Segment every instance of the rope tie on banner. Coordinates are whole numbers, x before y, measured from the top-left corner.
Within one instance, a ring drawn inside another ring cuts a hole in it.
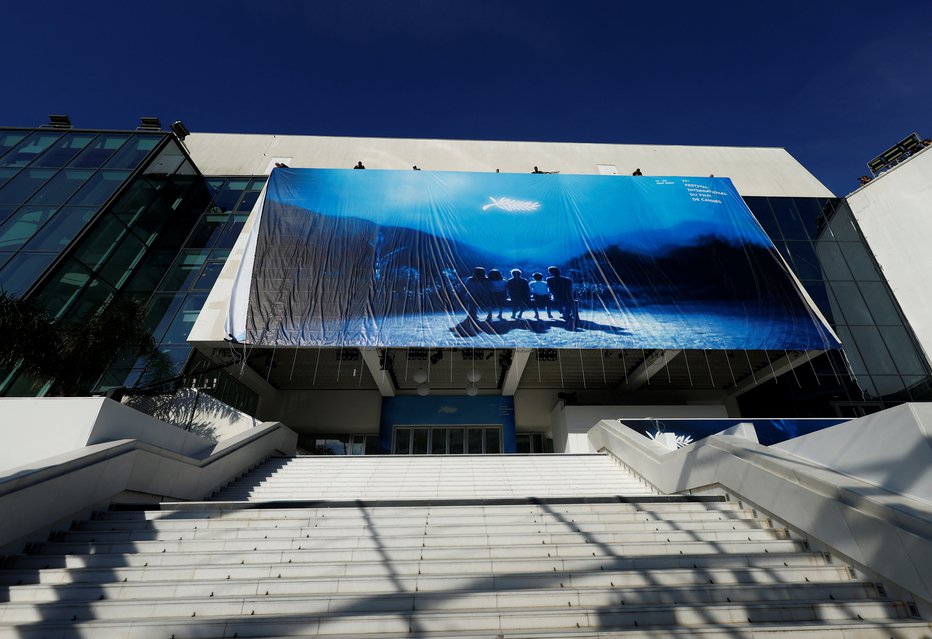
[[[745,348],[743,352],[744,352],[746,356],[752,378],[754,380],[755,384],[757,384],[757,380],[755,372],[752,364],[751,363],[748,352]]]
[[[708,356],[707,350],[703,348],[703,353],[707,367],[710,377],[710,382],[712,387],[715,387],[715,382],[710,363]],[[727,360],[727,354],[726,357]]]
[[[604,361],[606,356],[604,355],[603,351],[600,347],[600,360],[602,372],[603,380],[603,384],[607,385],[607,381]]]
[[[645,349],[641,347],[642,361],[643,365],[644,363],[645,369],[648,367],[648,363],[647,359],[648,359]],[[651,375],[647,375],[647,380],[646,378],[647,385],[651,385]]]
[[[693,381],[689,364],[688,360],[687,351],[683,349],[682,356],[686,365],[687,373],[690,385],[693,386]],[[668,375],[669,377],[669,372]]]
[[[628,382],[628,368],[626,362],[625,349],[621,349],[621,357],[623,365],[623,371],[625,383],[627,386]]]
[[[316,386],[318,371],[318,369],[320,358],[322,348],[319,344],[317,352],[317,356],[314,371],[314,375],[312,385]]]
[[[784,350],[785,356],[789,363],[794,377],[799,388],[803,388],[795,371],[796,366],[790,361],[790,357],[787,350]]]
[[[565,386],[564,380],[562,363],[561,350],[557,348],[557,356],[559,368],[561,383],[561,387]]]
[[[290,373],[289,377],[289,381],[292,381],[298,353],[298,347],[295,347],[294,352],[295,350],[293,362]]]
[[[587,390],[587,382],[584,367],[584,362],[583,358],[582,349],[578,349],[579,353],[580,362],[581,366],[582,378],[584,390]]]
[[[817,382],[817,385],[821,386],[821,382],[819,374],[814,366],[810,352],[807,350],[803,352],[805,352],[809,365],[813,372],[815,378]]]
[[[724,352],[726,363],[728,367],[732,381],[732,385],[736,387],[737,383],[731,363],[731,357],[729,357],[727,349]]]
[[[771,371],[775,384],[779,383],[778,382],[776,373],[770,358],[769,356],[769,352],[765,350],[764,353]]]

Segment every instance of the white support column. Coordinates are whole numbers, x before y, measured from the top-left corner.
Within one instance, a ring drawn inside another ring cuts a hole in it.
[[[645,384],[656,374],[660,371],[682,352],[681,350],[669,350],[657,349],[650,353],[646,358],[635,370],[628,374],[627,382],[622,382],[617,388],[618,391],[630,392],[638,389]]]
[[[502,391],[502,396],[513,396],[517,389],[525,367],[528,361],[532,349],[528,348],[516,348],[513,354],[512,361],[503,382]]]
[[[818,351],[810,351],[807,356],[807,352],[793,352],[772,362],[771,365],[746,377],[738,382],[733,388],[728,390],[730,397],[736,397],[752,389],[761,384],[791,371],[798,366],[806,363],[825,352],[823,349]]]
[[[386,370],[383,370],[380,361],[378,349],[372,348],[359,348],[360,352],[365,363],[379,389],[382,396],[387,397],[395,396],[395,391],[391,377]]]

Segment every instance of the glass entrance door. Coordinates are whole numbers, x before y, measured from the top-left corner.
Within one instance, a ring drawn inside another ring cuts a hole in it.
[[[502,426],[480,426],[395,426],[392,450],[393,454],[497,454],[502,452]]]

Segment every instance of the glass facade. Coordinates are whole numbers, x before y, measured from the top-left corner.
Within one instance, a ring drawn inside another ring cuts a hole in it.
[[[880,408],[884,402],[927,401],[929,397],[928,381],[931,373],[919,347],[859,230],[847,203],[843,199],[746,197],[745,200],[780,252],[797,275],[808,293],[836,331],[842,342],[845,357],[822,357],[816,370],[818,385],[839,386],[838,377],[853,374],[857,386],[852,395],[839,401],[875,403]]]
[[[0,129],[0,287],[15,296],[33,297],[59,318],[76,322],[105,306],[116,294],[131,295],[147,304],[147,324],[167,362],[167,368],[133,357],[117,363],[98,383],[95,390],[145,385],[154,379],[203,377],[203,390],[247,412],[255,411],[256,395],[188,345],[186,339],[266,180],[266,176],[202,176],[171,133],[144,131],[95,131],[42,128],[38,129]],[[830,403],[877,405],[929,398],[932,372],[871,254],[844,199],[749,197],[744,199],[843,342],[845,351],[819,356],[794,372],[799,390],[781,398],[811,415],[826,411]],[[0,395],[35,394],[35,386],[12,371],[0,371]],[[528,439],[527,450],[538,450],[544,443]],[[752,402],[769,390],[747,394]],[[412,432],[410,447],[422,447]]]

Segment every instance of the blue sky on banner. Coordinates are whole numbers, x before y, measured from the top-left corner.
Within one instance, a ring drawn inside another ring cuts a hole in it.
[[[716,236],[738,244],[773,245],[736,192],[730,180],[723,178],[708,178],[501,174],[413,171],[375,171],[276,169],[271,176],[267,198],[333,217],[355,217],[381,225],[407,228],[465,242],[476,248],[494,248],[502,258],[524,258],[554,261],[611,244],[649,256],[694,243],[702,236]]]
[[[35,126],[49,113],[69,113],[78,127],[133,128],[139,115],[159,115],[164,123],[182,118],[193,131],[586,142],[785,147],[839,196],[854,189],[867,161],[913,131],[932,138],[929,27],[932,22],[932,1],[884,2],[873,0],[784,0],[777,2],[667,0],[657,3],[538,0],[440,0],[258,3],[251,0],[168,1],[153,8],[124,0],[4,2],[4,96],[2,125]]]

